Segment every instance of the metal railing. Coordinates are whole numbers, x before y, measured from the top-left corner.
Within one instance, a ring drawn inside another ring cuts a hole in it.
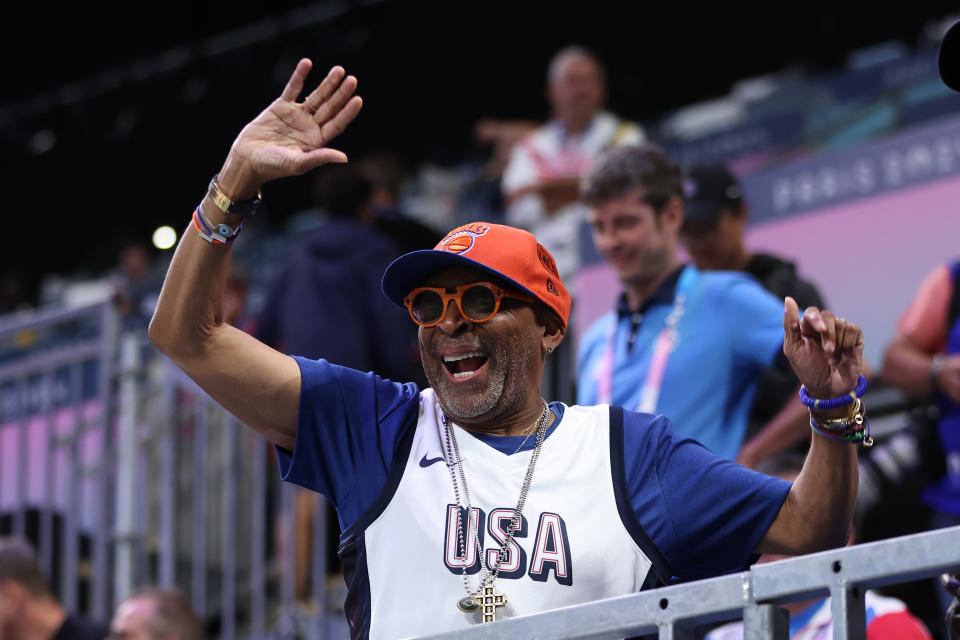
[[[116,313],[108,303],[79,309],[41,313],[24,320],[14,318],[0,323],[0,393],[3,399],[0,408],[0,513],[12,513],[12,534],[26,536],[28,515],[37,514],[36,535],[39,557],[68,611],[83,609],[102,619],[109,611],[107,575],[110,512],[110,464],[112,409],[111,393],[117,324]],[[89,601],[80,606],[80,584],[89,584]],[[54,548],[55,529],[62,531],[60,548]],[[90,552],[82,554],[81,541],[89,543]],[[19,344],[30,348],[16,351],[10,346]]]
[[[931,577],[949,569],[960,567],[960,527],[954,527],[757,565],[745,572],[583,604],[423,638],[470,640],[512,638],[563,640],[621,638],[656,633],[660,640],[692,640],[695,625],[743,618],[746,640],[786,640],[787,636],[786,612],[775,605],[830,594],[835,640],[863,640],[866,636],[864,594],[867,589]]]
[[[118,513],[119,539],[132,541],[117,551],[117,556],[134,567],[132,581],[181,588],[189,594],[196,613],[219,629],[219,637],[283,637],[346,638],[346,625],[339,611],[328,602],[327,573],[327,521],[329,508],[324,498],[279,481],[271,445],[221,408],[167,359],[157,360],[164,386],[146,397],[135,446],[138,462],[130,479],[138,508],[134,513]]]
[[[26,537],[36,544],[41,564],[66,610],[108,621],[120,600],[147,586],[175,587],[185,592],[206,626],[206,638],[347,638],[346,624],[334,599],[343,589],[328,589],[328,506],[324,498],[279,481],[272,447],[220,407],[172,363],[152,349],[143,330],[120,334],[117,313],[109,302],[75,310],[47,312],[0,320],[0,532]]]

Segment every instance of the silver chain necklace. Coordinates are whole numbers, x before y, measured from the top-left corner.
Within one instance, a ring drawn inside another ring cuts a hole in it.
[[[501,563],[507,555],[507,551],[521,522],[522,512],[532,481],[534,469],[545,439],[550,413],[547,403],[541,398],[543,409],[537,421],[537,436],[516,506],[507,527],[507,534],[496,556],[496,561],[492,569],[486,565],[485,555],[480,543],[477,519],[471,517],[471,500],[454,430],[451,421],[444,415],[442,419],[445,430],[445,444],[450,475],[458,508],[457,519],[458,550],[462,559],[462,575],[466,596],[457,601],[459,610],[469,613],[481,610],[483,623],[495,621],[496,607],[506,605],[506,595],[496,592],[493,584],[499,573]],[[479,556],[482,572],[477,592],[471,592],[466,571],[466,547],[462,515],[464,511],[458,484],[463,486],[468,524],[474,537],[476,552]],[[453,469],[458,466],[459,482]]]
[[[515,455],[517,453],[525,446],[529,439],[531,435],[535,432],[537,427],[539,423],[539,418],[538,421],[530,426],[526,434],[521,434],[525,436],[521,443],[514,451],[511,455]]]

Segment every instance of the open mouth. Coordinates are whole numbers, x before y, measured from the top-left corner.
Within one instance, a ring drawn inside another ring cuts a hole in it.
[[[446,368],[453,378],[459,380],[468,378],[474,375],[487,361],[489,355],[479,352],[475,352],[454,356],[444,356],[443,361]]]

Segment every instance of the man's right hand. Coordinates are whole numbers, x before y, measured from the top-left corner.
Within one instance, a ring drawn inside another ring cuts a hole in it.
[[[223,322],[223,292],[229,268],[229,245],[213,246],[188,227],[173,257],[149,329],[150,340],[225,409],[272,442],[290,451],[295,445],[302,373],[295,360],[270,348],[249,335]],[[301,102],[296,102],[312,65],[307,58],[299,62],[281,95],[241,131],[233,144],[217,180],[220,189],[233,201],[250,200],[264,183],[277,178],[301,174],[327,162],[346,162],[346,154],[326,146],[354,119],[363,104],[359,97],[352,97],[358,81],[338,66]],[[224,213],[213,212],[214,202],[208,195],[204,200],[207,211],[217,222],[224,220]]]
[[[356,117],[362,106],[362,98],[353,95],[358,83],[354,76],[346,76],[343,67],[334,66],[323,81],[301,102],[297,101],[313,63],[308,59],[301,59],[280,96],[243,129],[234,142],[218,179],[219,188],[233,201],[251,199],[262,184],[275,179],[304,173],[325,163],[348,161],[344,152],[326,146]]]

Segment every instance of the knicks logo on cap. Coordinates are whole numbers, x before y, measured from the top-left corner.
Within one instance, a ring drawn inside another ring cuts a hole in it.
[[[559,278],[559,274],[554,260],[547,250],[539,243],[537,245],[537,252],[539,260],[545,269],[555,276]]]
[[[472,223],[453,230],[437,245],[436,250],[459,254],[464,253],[472,247],[476,238],[484,235],[489,231],[490,226],[480,223]]]

